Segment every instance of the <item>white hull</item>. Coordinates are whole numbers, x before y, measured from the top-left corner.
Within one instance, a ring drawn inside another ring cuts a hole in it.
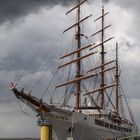
[[[88,116],[81,113],[74,113],[73,112],[74,116],[68,117],[70,119],[66,120],[52,118],[50,119],[50,123],[52,127],[53,138],[51,139],[56,140],[67,140],[67,138],[71,136],[75,140],[95,140],[111,138],[115,138],[129,135],[136,134],[136,131],[131,129],[131,132],[124,132],[120,130],[115,130],[111,128],[108,128],[104,126],[100,126],[96,124],[95,123],[95,118],[92,116]],[[71,131],[72,129],[73,127],[73,131]],[[114,125],[115,127],[115,124]],[[118,126],[119,128],[119,125]]]

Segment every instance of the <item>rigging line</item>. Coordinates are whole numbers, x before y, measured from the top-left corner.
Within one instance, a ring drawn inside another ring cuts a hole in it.
[[[68,87],[67,92],[65,95],[63,103],[65,106],[67,101],[66,99],[71,96],[69,95],[73,93],[68,90],[70,90],[72,89],[70,88],[75,89],[75,85],[72,84]],[[70,100],[70,99],[69,98],[69,100]]]
[[[69,87],[68,85],[66,86],[65,97],[63,103],[64,105],[65,103],[65,99],[67,95],[68,91],[71,87],[71,84]],[[69,69],[67,81],[69,80],[71,71],[72,69],[71,65],[70,64]],[[74,55],[74,53],[71,57],[71,61],[73,59]],[[73,46],[72,47],[73,49]]]
[[[32,119],[36,120],[35,117],[34,117],[28,113],[24,111],[23,110],[22,105],[21,107],[21,102],[18,100],[16,100],[17,103],[19,108],[23,114],[27,116],[32,118]]]
[[[125,93],[121,84],[121,89],[123,93],[126,104],[128,108],[128,110],[132,120],[134,119],[133,113],[131,111],[133,110],[130,109],[130,105],[127,98],[126,97]]]
[[[126,73],[123,73],[123,75],[121,81],[123,83],[123,85],[125,85],[123,88],[121,83],[121,89],[124,95],[124,98],[126,101],[125,102],[127,101],[126,105],[127,105],[128,108],[128,111],[133,122],[133,118],[134,118],[134,116],[133,113],[130,112],[132,111],[132,108],[130,109],[131,106],[130,106],[130,103],[128,105],[127,104],[128,102],[125,94],[124,89],[125,88],[125,91],[127,91],[128,92],[127,88],[125,86],[127,86],[128,87],[127,82],[124,82],[124,79],[126,79]],[[123,66],[123,65],[122,65]],[[124,77],[125,77],[125,78]],[[128,98],[129,98],[129,97]]]
[[[25,69],[28,69],[30,63],[33,61],[34,57],[35,56],[36,56],[43,46],[45,41],[47,40],[43,41],[42,40],[40,47],[39,45],[39,49],[38,47],[37,49],[31,58],[28,62],[29,63],[26,63]],[[19,76],[21,72],[19,70],[15,76],[15,81],[19,82],[19,81],[21,77],[18,78],[18,74]],[[46,36],[47,38],[48,36],[48,34],[54,30],[57,24],[57,23],[54,25],[53,26],[48,32]],[[16,79],[17,79],[17,80],[16,81]]]
[[[92,64],[92,60],[93,60],[93,62],[95,67],[95,60],[96,58],[94,60],[94,57],[91,58],[91,57],[88,58],[89,61],[87,61],[87,64],[89,65],[89,67],[93,66]],[[87,40],[88,42],[92,42],[90,41],[91,39],[87,38]],[[82,24],[85,26],[85,23]],[[87,54],[87,50],[85,50]],[[84,32],[87,32],[84,30]],[[93,58],[93,59],[92,59]]]
[[[133,116],[132,109],[130,109],[129,103],[127,99],[124,91],[121,85],[121,89],[123,93],[126,104],[127,105],[130,116],[133,122],[136,124],[135,121],[134,114]]]
[[[67,80],[68,82],[70,78],[71,68],[70,66],[68,74]],[[67,94],[69,87],[70,86],[66,85],[66,89],[65,94]]]
[[[60,38],[62,41],[63,37],[62,39],[63,34],[60,34],[62,35],[57,38],[56,39],[53,45],[51,45],[50,49],[48,51],[48,55],[45,55],[43,59],[46,60],[48,56],[49,58],[49,56],[51,53],[49,52],[53,51],[53,48],[58,41],[60,41]],[[35,70],[34,74],[35,73],[40,69],[43,64],[44,63],[41,63],[37,66],[39,67]],[[32,77],[34,76],[33,74]],[[32,79],[32,78],[31,77],[31,79]]]
[[[100,98],[100,94],[97,94],[95,101],[98,103]]]
[[[72,68],[70,64],[69,69],[67,81],[69,81]],[[70,87],[70,86],[67,85],[66,88],[65,95],[66,97],[68,91]],[[71,57],[71,62],[74,56],[73,54]],[[65,102],[65,98],[64,101]],[[64,103],[64,104],[65,104],[66,103]]]
[[[44,63],[50,55],[53,50],[56,50],[54,49],[53,48],[60,39],[62,39],[62,33],[61,36],[56,39],[53,45],[52,44],[49,50],[48,49],[48,54],[46,54],[44,58],[43,57]],[[42,65],[43,63],[43,62],[39,64],[38,69],[34,72],[36,73]]]
[[[88,39],[87,33],[86,35],[85,32],[85,27],[86,27],[84,22],[82,23],[81,24],[81,28],[82,26],[81,31],[84,36],[86,38],[84,39]],[[81,11],[81,17],[83,17],[83,13],[85,13],[84,10],[83,6],[82,4]],[[82,71],[83,72],[84,72],[84,63],[85,62],[81,61],[81,65],[83,65],[83,67],[80,68],[83,68]],[[83,41],[83,38],[82,37],[81,41],[84,45]],[[83,10],[82,11],[82,9],[83,9]],[[86,40],[86,41],[87,41],[88,40]]]
[[[109,75],[110,75],[110,77],[107,77],[107,74],[106,74],[106,78],[108,78],[109,80],[114,82],[116,81],[116,78],[114,78],[115,73],[113,69],[112,71],[109,71]],[[114,88],[112,88],[110,93],[110,97],[112,96],[113,93],[113,90]],[[113,64],[111,64],[111,67],[115,66]],[[108,105],[109,104],[109,100],[108,100],[108,103],[106,105]],[[107,66],[109,68],[109,66]],[[109,79],[110,78],[110,79]]]
[[[105,91],[106,94],[105,94],[107,97],[113,108],[115,109],[115,107],[112,101],[111,100],[111,96],[110,98],[106,90]],[[113,88],[112,87],[112,89],[113,89]]]
[[[128,91],[128,88],[126,87],[129,87],[128,84],[127,80],[126,80],[129,74],[128,71],[124,71],[126,72],[122,71],[123,68],[123,71],[125,69],[123,64],[121,63],[122,64],[118,66],[120,66],[121,73],[122,72],[121,75],[122,75],[121,80],[124,86],[122,87],[126,90],[124,91]],[[128,96],[127,94],[128,98],[130,97]]]
[[[100,77],[98,75],[96,78],[95,76],[94,88],[93,89],[95,90],[98,84],[99,87],[98,83],[100,83],[100,78],[99,80]],[[99,100],[100,94],[97,94],[95,101],[98,102]],[[99,70],[96,70],[96,73],[99,73]],[[98,65],[98,64],[97,63],[97,65]]]
[[[52,82],[58,70],[58,67],[55,72],[48,85],[45,89],[43,95],[42,93],[41,100],[45,95]]]
[[[40,77],[35,83],[32,87],[31,90],[32,91],[36,86],[42,78],[43,77],[45,73],[40,76]],[[56,74],[56,72],[58,68],[57,68],[55,72]],[[48,51],[49,53],[51,52],[49,51]],[[48,56],[48,55],[47,54],[47,56]],[[40,66],[41,68],[41,65]],[[38,69],[39,69],[39,68],[38,67]],[[43,95],[43,94],[42,93],[42,95]]]
[[[56,88],[53,89],[55,90],[51,93],[53,93],[50,99],[50,101],[53,105],[53,100],[54,96],[56,93]]]
[[[88,19],[86,23],[84,22],[80,25],[83,26],[82,31],[84,35],[85,38],[83,38],[87,41],[89,41],[89,38],[87,33],[86,32],[86,28],[88,25],[86,24],[90,22],[89,21]],[[83,9],[81,12],[81,17],[83,17],[83,13],[86,13],[85,8],[86,7],[81,8]],[[87,26],[86,27],[86,25],[87,25]]]
[[[61,71],[64,74],[65,67]],[[62,77],[61,80],[65,80],[64,78],[66,77]],[[69,50],[69,48],[67,49],[66,55]],[[61,61],[60,67],[62,65],[63,62]],[[73,44],[73,40],[70,45]],[[74,54],[72,55],[74,57]],[[73,47],[73,46],[72,46]],[[70,57],[71,58],[71,57]],[[71,59],[70,59],[71,60]]]
[[[54,93],[52,96],[52,100],[56,92],[56,88],[55,88],[53,93]],[[66,54],[69,50],[69,46],[66,52]],[[73,41],[72,41],[70,45],[71,47],[71,45]],[[73,38],[73,40],[74,40],[74,39]],[[72,47],[73,47],[73,46],[72,45]],[[46,89],[46,91],[47,91],[47,90]]]
[[[124,111],[124,106],[122,96],[121,90],[120,92],[120,96],[121,94],[120,99],[120,104],[121,110],[121,114],[123,117],[124,118],[125,118]]]
[[[91,18],[91,20],[87,20],[86,24],[85,22],[82,23],[85,28],[83,28],[84,32],[86,36],[85,37],[87,38],[84,38],[88,40],[86,41],[90,41],[91,44],[91,39],[90,34],[88,37],[88,33],[86,29],[89,29],[85,27],[91,27],[92,23],[93,23],[92,20]],[[83,13],[86,13],[85,8],[84,9]],[[89,38],[90,36],[90,40]]]
[[[94,105],[98,106],[93,97],[89,94],[89,96],[88,96],[92,102],[93,104],[94,102]],[[84,86],[83,82],[81,82],[82,85],[84,90],[85,90],[86,94],[87,93],[89,92],[85,85]]]
[[[64,99],[65,95],[63,95],[58,102],[60,104],[63,99]],[[73,87],[77,86],[75,85],[77,84],[73,84]],[[71,87],[72,87],[72,86],[71,85]]]
[[[110,100],[113,94],[113,88],[111,88],[110,96]],[[107,104],[106,102],[106,108],[108,106],[110,101],[108,100]],[[105,90],[106,94],[108,93],[106,92]]]
[[[92,82],[91,82],[91,86],[90,87],[91,87],[91,90],[95,90],[96,87],[95,88],[96,80],[97,80],[98,76],[95,76],[95,77],[91,77]],[[93,84],[92,84],[93,83]]]
[[[99,102],[100,96],[101,94],[98,93],[96,97],[95,101]],[[100,83],[100,79],[99,79],[101,77],[97,76],[97,79],[94,80],[97,80],[97,83]],[[94,86],[95,88],[94,89],[96,89],[97,85],[95,82],[96,86]],[[98,86],[100,86],[98,85]],[[95,81],[96,82],[96,81]]]
[[[66,55],[68,53],[69,50],[72,50],[74,46],[73,46],[74,43],[73,42],[74,42],[74,38],[69,46],[72,46],[70,48],[68,47],[67,51],[66,51]],[[70,77],[71,69],[73,67],[71,65],[69,65],[69,68],[70,68],[69,70],[69,72],[68,72],[69,74],[68,74],[68,78],[67,79]],[[74,54],[70,58],[71,61],[74,58]],[[64,72],[65,68],[63,68],[61,71],[62,71],[62,73],[66,73]],[[66,78],[63,76],[63,78]],[[65,79],[64,79],[65,80]]]
[[[95,90],[97,86],[97,83],[99,83],[101,81],[99,80],[99,76],[97,76],[97,78],[95,79],[94,88],[93,88]],[[99,101],[100,94],[97,94],[96,98],[95,99],[96,102],[98,102]],[[96,82],[98,82],[96,83]]]
[[[58,100],[58,104],[61,104],[61,102],[65,97],[65,95],[62,95],[60,99]]]
[[[88,36],[86,32],[85,28],[83,28],[83,34],[85,34],[85,35],[87,38],[86,37],[86,42],[91,42],[89,38],[89,37],[86,36]],[[90,63],[91,61],[88,61],[89,60],[90,60],[91,57],[88,58],[87,63],[89,65],[87,66],[92,66],[92,63]],[[86,54],[88,54],[87,50],[85,50]],[[83,25],[85,27],[86,27],[84,22]],[[83,69],[83,71],[84,71],[84,70]]]
[[[53,94],[51,98],[51,101],[53,99],[55,94],[56,94],[56,89],[55,87]],[[73,43],[74,39],[73,39],[70,45],[70,46],[74,47],[72,46],[74,45],[71,45]],[[66,54],[69,50],[69,46],[66,52]],[[64,69],[63,68],[63,70],[64,70]]]
[[[88,65],[88,67],[92,66],[92,64],[91,60],[92,60],[90,56],[86,62]],[[94,64],[95,62],[94,57],[92,57],[93,59]],[[85,50],[85,53],[88,54],[87,50]],[[93,77],[92,76],[93,82],[96,77],[95,78]],[[84,62],[81,63],[84,65]],[[89,37],[88,40],[89,42]],[[93,83],[95,83],[94,81]],[[89,61],[88,62],[88,60],[89,60]],[[83,68],[84,68],[84,67],[83,66]],[[83,70],[84,72],[84,69]]]
[[[66,86],[66,91],[64,95],[64,96],[63,95],[59,102],[61,102],[61,101],[63,98],[64,97],[64,99],[63,104],[64,104],[66,96],[68,95],[65,95],[69,92],[67,91],[70,90],[73,86],[72,85],[70,86]],[[69,69],[67,81],[70,77],[70,75],[72,66],[70,64]],[[73,57],[74,59],[74,54],[70,57],[72,61]],[[73,43],[75,39],[73,39],[71,45]],[[69,46],[68,48],[66,54],[69,50]],[[71,49],[73,48],[73,45],[70,46],[72,46]],[[74,34],[74,33],[73,32],[73,34]],[[63,70],[64,70],[64,69],[63,68]],[[74,87],[75,87],[76,86],[74,86]]]
[[[94,85],[93,86],[94,87],[93,90],[95,90],[96,88],[97,83],[99,83],[99,79],[98,79],[98,76],[95,77],[95,79],[94,79]],[[96,83],[96,82],[98,82]]]
[[[72,66],[70,64],[69,69],[69,71],[67,81],[70,77],[70,75]],[[66,86],[66,90],[64,95],[66,96],[66,95],[68,91],[71,87],[72,86]],[[73,39],[70,45],[71,46],[72,46],[71,49],[73,48],[73,45],[71,45],[73,43],[74,39]],[[70,57],[71,61],[74,57],[74,54]],[[63,105],[65,101],[65,96],[64,98]],[[66,54],[69,50],[69,46],[68,48]],[[63,68],[63,72],[64,70],[66,68]]]
[[[108,71],[109,75],[108,77],[106,72],[105,75],[105,77],[106,81],[111,81],[115,82],[116,79],[114,77],[115,73],[114,70],[110,70],[112,71]],[[112,64],[111,64],[111,67],[115,66]],[[109,66],[106,67],[110,68]],[[107,80],[107,79],[108,79],[109,80]]]
[[[43,76],[42,74],[40,77],[35,83],[32,88],[32,91],[34,89],[39,82]],[[49,50],[48,53],[49,54],[44,57],[44,60],[48,59],[46,58],[50,56],[48,55],[52,54],[49,52],[53,51],[52,47],[53,45],[52,45]],[[54,44],[56,44],[57,42],[58,41],[63,38],[61,38],[62,36],[58,38],[57,38]],[[40,68],[42,67],[40,66],[44,64],[42,63],[41,63],[38,68],[35,72],[36,73],[39,69]],[[54,45],[54,46],[55,46],[56,45]],[[45,73],[44,72],[44,74],[45,74]],[[32,74],[32,76],[33,76],[33,75]]]
[[[68,46],[67,44],[68,47],[65,53],[63,54],[67,54],[69,51],[69,50],[73,48],[73,45],[71,44],[75,44],[75,39],[74,37]],[[72,36],[75,36],[75,34],[74,32]],[[72,46],[70,49],[69,46]]]
[[[82,28],[82,31],[86,34],[85,39],[89,40],[88,36],[86,35],[88,35],[86,31],[87,28],[85,27],[90,27],[89,23],[90,21],[88,19],[87,21],[82,23],[82,26],[85,28]],[[84,12],[87,16],[87,14],[91,14],[91,12],[89,13],[87,13],[87,9],[86,11],[84,5],[82,9],[83,9],[81,12],[82,17],[84,14],[83,14]],[[92,20],[92,19],[91,18],[91,20]]]
[[[50,100],[53,102],[54,95],[56,94],[56,88],[54,88],[54,91],[52,95]],[[66,52],[66,54],[69,50],[69,46]],[[74,40],[73,38],[73,40],[70,45],[71,45]]]

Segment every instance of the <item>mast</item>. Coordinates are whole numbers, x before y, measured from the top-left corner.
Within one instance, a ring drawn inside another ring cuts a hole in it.
[[[66,13],[66,15],[73,11],[73,10],[77,9],[77,23],[74,24],[65,30],[64,33],[73,28],[74,27],[78,28],[77,29],[77,32],[75,36],[75,38],[77,42],[77,44],[76,51],[70,53],[65,55],[60,58],[61,59],[71,56],[73,54],[77,55],[76,56],[76,59],[71,61],[71,62],[66,63],[60,66],[59,68],[62,68],[66,66],[71,64],[76,63],[76,72],[75,79],[74,79],[71,81],[69,81],[63,84],[61,84],[57,86],[56,85],[56,89],[58,87],[65,86],[70,83],[75,83],[76,85],[76,98],[75,109],[80,112],[81,100],[81,80],[84,80],[85,78],[89,78],[94,75],[88,76],[88,75],[84,77],[85,76],[81,75],[81,59],[87,58],[87,57],[96,53],[95,51],[95,53],[91,53],[83,56],[82,55],[81,51],[92,46],[91,44],[87,46],[83,47],[81,47],[81,38],[83,34],[81,34],[81,23],[83,22],[92,16],[93,15],[90,15],[82,19],[81,18],[80,14],[81,12],[81,5],[87,1],[88,0],[82,0],[84,1],[78,0],[78,4],[73,8]]]
[[[118,62],[118,44],[116,41],[116,76],[115,74],[116,80],[116,111],[119,112],[119,75]]]
[[[78,6],[78,14],[77,12],[78,16],[78,23],[77,30],[78,30],[76,35],[77,43],[77,49],[80,49],[81,47],[81,30],[79,20],[80,22],[80,9],[81,11],[80,6],[79,4]],[[80,99],[81,101],[80,96],[81,87],[81,83],[80,79],[77,83],[77,87],[76,102],[76,109],[79,110],[80,104]],[[81,74],[81,59],[79,59],[77,62],[77,73],[76,78],[80,78]],[[77,52],[77,58],[80,58],[81,57],[81,52],[79,52],[81,51]],[[78,2],[80,5],[80,1],[82,0],[78,0]]]
[[[101,81],[100,86],[101,89],[103,89],[103,88],[105,85],[104,78],[105,80],[105,75],[103,71],[104,71],[105,56],[104,47],[104,43],[102,43],[101,48],[101,66],[102,64],[101,71],[102,73],[100,77]],[[102,28],[103,30],[101,32],[101,42],[104,42],[104,6],[102,1]],[[101,101],[100,105],[103,110],[104,106],[104,91],[105,90],[101,90],[100,95],[101,93]]]
[[[105,69],[107,64],[108,65],[110,64],[115,61],[105,62],[105,52],[106,54],[105,49],[105,43],[113,39],[114,37],[109,38],[105,40],[104,33],[105,35],[105,30],[111,26],[112,25],[109,25],[105,26],[104,19],[105,21],[105,16],[109,14],[109,12],[105,12],[104,6],[104,2],[103,1],[105,0],[102,0],[102,12],[101,16],[94,20],[95,22],[99,20],[101,20],[101,29],[95,33],[90,36],[92,37],[98,34],[99,33],[101,33],[101,43],[98,44],[90,48],[90,50],[91,50],[99,46],[101,47],[100,50],[101,60],[100,65],[95,68],[89,70],[86,72],[91,72],[95,70],[96,69],[100,69],[100,72],[98,74],[100,78],[100,88],[89,92],[89,93],[83,95],[95,94],[93,93],[98,92],[99,92],[100,98],[99,97],[100,101],[99,99],[100,103],[99,101],[100,107],[102,109],[104,109],[105,96],[104,94],[106,89],[110,88],[114,86],[116,86],[116,84],[112,83],[108,85],[109,84],[105,83],[105,73],[117,67],[113,67],[106,69]],[[116,107],[116,105],[113,105],[114,110]]]
[[[92,91],[90,91],[83,95],[88,95],[92,94],[96,92],[99,92],[100,96],[100,108],[103,109],[104,107],[104,99],[105,101],[104,92],[105,90],[114,86],[116,86],[116,84],[112,83],[107,85],[106,83],[105,85],[105,73],[117,67],[113,67],[106,69],[105,70],[105,66],[115,61],[106,62],[105,64],[105,43],[106,43],[114,38],[115,37],[111,37],[105,40],[104,37],[104,30],[110,27],[111,25],[104,26],[104,17],[110,12],[105,13],[103,4],[102,7],[102,15],[95,20],[93,21],[97,21],[101,19],[101,24],[102,22],[101,29],[92,35],[92,37],[98,34],[99,33],[101,33],[101,42],[98,44],[94,45],[90,44],[86,46],[81,46],[81,36],[82,38],[83,34],[81,34],[81,23],[83,22],[92,16],[93,15],[90,15],[82,19],[81,18],[80,14],[81,10],[81,5],[87,1],[88,0],[85,0],[81,2],[81,0],[78,0],[78,5],[77,5],[66,13],[66,15],[73,11],[73,10],[77,9],[77,23],[76,23],[64,30],[64,33],[75,27],[76,27],[77,31],[75,38],[77,42],[77,45],[76,50],[75,50],[60,57],[60,59],[64,59],[71,56],[72,54],[76,55],[76,59],[73,60],[69,62],[67,62],[59,66],[58,69],[63,68],[74,63],[76,64],[76,74],[74,79],[70,80],[60,84],[56,85],[56,89],[57,88],[69,85],[70,84],[75,84],[76,86],[76,98],[75,109],[79,112],[80,112],[81,106],[81,81],[99,75],[100,79],[100,88]],[[101,47],[101,52],[100,50],[101,58],[101,64],[96,69],[100,68],[100,72],[95,74],[96,73],[93,73],[89,75],[86,74],[89,72],[94,71],[95,68],[92,69],[88,71],[83,75],[81,75],[81,60],[86,58],[97,53],[97,52],[88,53],[88,54],[82,56],[82,51],[86,49],[92,50],[98,47]]]

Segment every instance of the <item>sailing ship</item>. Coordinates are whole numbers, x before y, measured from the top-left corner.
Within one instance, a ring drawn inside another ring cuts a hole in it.
[[[69,138],[76,140],[88,140],[111,139],[131,135],[137,133],[137,127],[133,117],[132,113],[130,112],[130,121],[123,113],[123,99],[125,96],[121,90],[122,86],[121,85],[120,71],[118,57],[118,43],[115,44],[116,52],[115,58],[109,61],[106,56],[107,55],[106,48],[106,43],[112,41],[113,37],[105,38],[105,30],[112,25],[105,25],[105,17],[110,13],[105,11],[104,5],[102,5],[102,15],[94,21],[101,21],[101,29],[90,36],[93,37],[100,34],[100,42],[96,44],[89,44],[83,45],[82,39],[85,37],[86,38],[81,29],[82,28],[81,24],[91,17],[92,15],[88,16],[84,18],[81,18],[81,6],[87,2],[87,0],[82,1],[78,0],[78,4],[66,13],[66,15],[74,11],[77,11],[77,22],[73,25],[65,30],[64,33],[72,29],[72,28],[76,28],[75,38],[77,46],[72,51],[67,53],[60,57],[60,60],[62,60],[70,58],[70,61],[64,63],[58,67],[59,70],[67,68],[73,66],[72,71],[73,78],[72,80],[69,73],[67,80],[63,83],[57,84],[55,88],[61,88],[65,90],[64,94],[63,103],[55,104],[52,97],[48,103],[43,101],[43,99],[39,99],[24,91],[17,88],[17,84],[11,82],[11,89],[16,97],[24,103],[25,103],[39,115],[43,120],[47,120],[51,126],[52,130],[52,140],[65,140]],[[90,60],[87,60],[89,57],[93,59],[97,53],[99,57],[99,61],[91,64],[90,67],[84,66],[84,60],[86,64]],[[130,110],[126,99],[126,107]],[[107,80],[110,78],[112,80]],[[59,93],[59,95],[63,93]],[[70,102],[70,98],[72,98]]]

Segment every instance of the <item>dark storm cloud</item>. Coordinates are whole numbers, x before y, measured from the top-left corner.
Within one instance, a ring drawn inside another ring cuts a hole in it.
[[[2,23],[6,21],[14,21],[14,20],[23,16],[25,16],[30,13],[35,12],[37,12],[40,8],[45,6],[48,7],[54,6],[58,4],[61,5],[69,5],[71,2],[71,0],[0,0],[0,23]]]
[[[0,0],[0,23],[2,23],[6,21],[14,21],[14,20],[19,18],[23,16],[25,16],[30,13],[40,11],[38,10],[42,7],[49,7],[47,8],[57,5],[63,5],[67,6],[74,2],[78,0],[29,0],[25,1],[21,0]],[[115,1],[109,0],[104,0],[105,3],[110,2],[116,3],[118,5],[127,8],[131,8],[132,10],[136,9],[138,12],[139,10],[140,1],[138,0],[133,1],[129,0],[113,0]],[[91,0],[89,1],[93,2]]]

